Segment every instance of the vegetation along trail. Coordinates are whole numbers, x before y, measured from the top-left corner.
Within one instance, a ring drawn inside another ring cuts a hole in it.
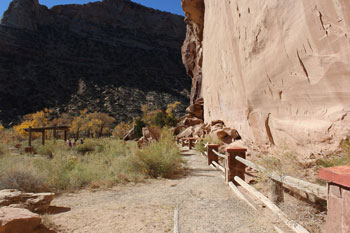
[[[273,217],[268,212],[260,213],[255,212],[247,205],[239,200],[225,184],[220,173],[207,166],[206,159],[194,151],[181,150],[186,159],[188,168],[186,174],[179,178],[170,180],[166,179],[150,180],[145,183],[120,185],[108,190],[101,190],[95,191],[85,190],[74,193],[66,193],[56,198],[52,204],[56,206],[72,208],[66,212],[48,216],[50,222],[54,223],[59,232],[146,232],[173,232],[174,224],[174,210],[178,208],[178,220],[179,232],[231,232],[269,232],[274,232],[272,223]]]

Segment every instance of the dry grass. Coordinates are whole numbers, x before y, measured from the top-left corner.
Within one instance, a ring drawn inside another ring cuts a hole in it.
[[[297,178],[301,178],[305,176],[305,170],[302,164],[299,163],[297,159],[297,155],[293,152],[287,149],[283,148],[284,149],[277,149],[273,154],[275,155],[267,155],[265,154],[257,156],[253,161],[267,169],[266,171],[257,173],[257,178],[258,182],[257,187],[261,186],[263,187],[270,184],[269,178],[273,173],[279,175],[287,175],[292,176]]]
[[[195,146],[195,149],[200,152],[202,152],[206,151],[205,144],[210,143],[208,144],[212,144],[223,145],[223,142],[219,139],[216,137],[210,135],[206,135],[203,139],[199,140],[197,140],[197,142]]]
[[[276,148],[274,152],[270,154],[261,154],[256,156],[253,161],[267,169],[266,171],[257,173],[256,181],[255,185],[258,190],[268,196],[271,192],[273,183],[269,177],[274,173],[278,175],[287,175],[305,180],[305,179],[309,174],[310,170],[306,169],[297,159],[299,155],[285,147],[281,148]],[[299,223],[311,232],[320,233],[322,231],[326,213],[323,205],[319,204],[311,204],[304,201],[302,194],[301,196],[297,194],[296,190],[292,190],[293,196],[290,195],[284,192],[285,202],[278,205],[282,211],[286,213],[289,219],[293,220]]]
[[[148,178],[166,177],[170,177],[175,174],[182,171],[184,162],[181,157],[179,150],[169,135],[164,134],[159,142],[150,145],[142,149],[138,149],[136,142],[125,142],[120,140],[110,139],[104,139],[86,140],[85,147],[84,145],[74,148],[68,148],[63,141],[50,141],[44,146],[38,147],[39,156],[25,155],[5,155],[0,158],[0,189],[9,188],[15,188],[23,191],[34,192],[50,191],[55,192],[71,191],[79,189],[83,187],[101,187],[110,186],[122,182],[138,182]]]
[[[340,146],[341,148],[341,152],[336,154],[331,154],[322,159],[318,159],[316,162],[319,168],[330,167],[337,166],[350,165],[350,140],[349,138],[347,139],[342,141]]]
[[[315,207],[307,203],[301,201],[285,193],[285,202],[279,206],[283,212],[287,214],[288,218],[297,222],[303,226],[311,232],[316,233],[321,233],[323,228],[324,222],[325,224],[326,211]]]

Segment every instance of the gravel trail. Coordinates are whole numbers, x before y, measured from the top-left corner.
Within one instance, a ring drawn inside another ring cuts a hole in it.
[[[64,194],[56,198],[52,204],[56,206],[72,208],[71,210],[63,213],[50,215],[50,219],[58,228],[58,232],[82,232],[105,233],[113,232],[118,233],[134,233],[138,232],[153,233],[173,232],[174,226],[174,210],[178,207],[179,222],[179,233],[186,233],[268,233],[275,232],[273,225],[277,220],[269,211],[262,209],[257,212],[253,210],[245,203],[238,199],[229,187],[225,183],[222,177],[222,173],[214,170],[206,164],[206,159],[194,151],[184,151],[183,153],[188,163],[189,171],[184,177],[173,180],[162,179],[156,180],[150,180],[141,184],[131,184],[118,186],[108,190],[101,190],[97,191],[85,190],[75,193]]]

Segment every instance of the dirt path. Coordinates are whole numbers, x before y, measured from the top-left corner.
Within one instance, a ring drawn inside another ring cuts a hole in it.
[[[178,206],[179,214],[179,233],[232,233],[275,232],[271,220],[273,216],[267,211],[255,212],[243,202],[239,200],[224,182],[221,173],[210,168],[203,157],[193,151],[187,151],[186,157],[190,171],[184,178],[173,180],[156,180],[141,184],[121,186],[108,190],[94,192],[86,190],[72,194],[65,194],[54,200],[53,205],[67,207],[71,207],[70,211],[49,216],[51,220],[59,227],[59,232],[82,232],[107,233],[111,232],[130,233],[143,232],[147,233],[166,232],[173,232],[174,209]]]

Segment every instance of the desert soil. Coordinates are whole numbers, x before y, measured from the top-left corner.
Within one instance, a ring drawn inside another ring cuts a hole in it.
[[[275,232],[273,225],[278,225],[283,229],[276,218],[267,210],[263,208],[255,211],[235,196],[231,189],[226,185],[222,177],[222,173],[213,169],[207,165],[206,159],[194,151],[182,151],[188,163],[188,172],[181,178],[169,180],[168,179],[150,180],[145,183],[122,185],[106,190],[95,191],[91,190],[84,190],[77,193],[64,194],[56,198],[52,204],[56,206],[72,208],[69,211],[49,216],[50,220],[55,224],[58,232],[86,232],[103,233],[107,232],[124,233],[134,233],[138,232],[153,233],[173,232],[174,226],[174,210],[178,208],[179,218],[179,233],[234,233]]]

